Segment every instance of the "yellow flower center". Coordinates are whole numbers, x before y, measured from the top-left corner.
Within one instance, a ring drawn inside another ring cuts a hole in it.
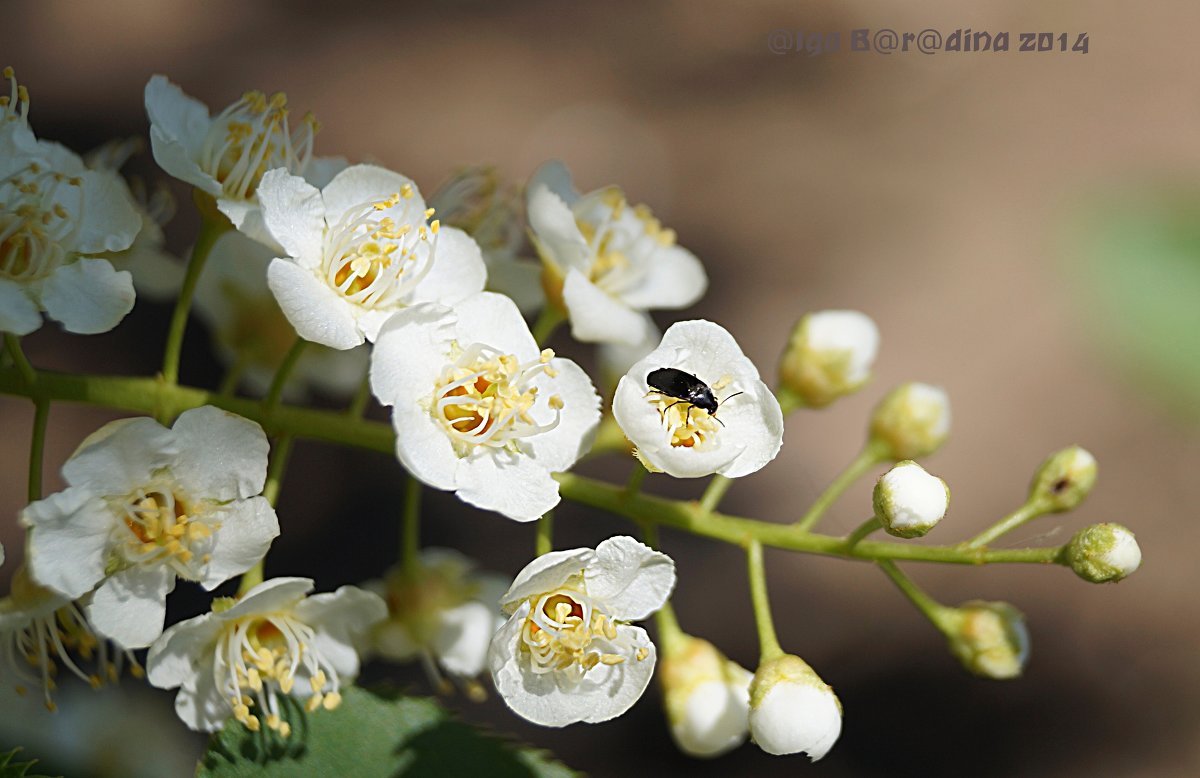
[[[722,426],[720,422],[707,411],[677,398],[658,392],[649,392],[644,398],[658,411],[662,427],[669,432],[671,446],[702,449],[712,443]],[[732,377],[726,376],[710,386],[714,392],[724,389],[731,383]]]
[[[122,561],[127,564],[169,564],[179,575],[194,580],[200,577],[192,563],[205,564],[210,561],[214,541],[213,534],[222,525],[190,514],[186,499],[170,490],[148,491],[140,489],[123,504],[124,522],[124,542],[120,547],[123,559],[114,563],[119,566]]]
[[[611,294],[616,294],[639,282],[646,271],[644,263],[631,260],[631,257],[642,257],[656,248],[673,246],[677,237],[672,229],[664,228],[648,207],[642,204],[633,206],[632,211],[638,223],[636,227],[622,220],[628,206],[623,191],[612,186],[602,194],[603,208],[598,216],[594,213],[576,214],[576,225],[587,242],[591,258],[587,273],[589,280]]]
[[[549,431],[558,425],[563,404],[560,396],[551,396],[546,403],[556,413],[552,422],[540,426],[530,414],[538,400],[538,387],[532,382],[540,373],[552,378],[558,374],[550,364],[555,354],[550,348],[542,351],[537,360],[521,364],[515,355],[501,353],[487,346],[475,343],[459,355],[458,359],[446,368],[435,390],[432,411],[456,445],[462,457],[477,445],[500,447],[514,445],[517,439]]]
[[[314,629],[297,620],[290,612],[251,615],[234,621],[225,627],[218,642],[218,683],[225,698],[229,701],[234,717],[251,731],[259,731],[263,723],[283,737],[289,736],[292,726],[283,718],[276,692],[291,694],[299,670],[307,677],[311,693],[305,707],[310,714],[320,708],[331,711],[340,705],[341,699],[336,671],[316,650]]]
[[[81,179],[48,170],[35,162],[0,182],[0,277],[20,282],[29,282],[46,277],[67,259],[66,246],[72,241],[82,220],[83,195]],[[74,205],[75,217],[66,205]]]
[[[405,296],[426,276],[434,264],[440,223],[436,219],[426,227],[424,222],[434,214],[433,209],[426,209],[423,214],[413,213],[414,191],[409,184],[388,198],[348,209],[336,224],[330,225],[325,237],[323,274],[327,283],[352,303],[369,308],[393,308],[403,304]],[[381,214],[402,205],[399,216]]]
[[[263,175],[269,170],[282,167],[295,175],[302,175],[312,158],[313,141],[319,126],[312,114],[307,114],[293,133],[289,127],[286,95],[282,92],[269,96],[257,91],[249,91],[214,119],[203,142],[198,163],[201,168],[219,182],[226,197],[245,200],[252,198]]]
[[[534,674],[558,672],[569,680],[578,681],[590,670],[599,665],[615,665],[627,661],[614,643],[618,635],[616,625],[582,593],[568,589],[560,589],[531,599],[529,614],[522,625],[520,640],[521,649],[529,654]],[[634,656],[640,660],[646,656],[638,651]]]

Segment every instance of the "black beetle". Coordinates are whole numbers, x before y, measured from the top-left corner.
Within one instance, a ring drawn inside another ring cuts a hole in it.
[[[718,402],[712,389],[703,381],[696,376],[676,368],[658,368],[648,374],[646,380],[652,391],[675,398],[678,402],[670,404],[665,411],[682,401],[706,411],[715,419],[720,404],[742,393],[738,392]],[[690,422],[690,406],[685,417],[685,424]]]

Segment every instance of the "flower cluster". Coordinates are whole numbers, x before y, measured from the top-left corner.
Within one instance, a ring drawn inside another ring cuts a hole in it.
[[[40,684],[47,706],[59,666],[94,687],[115,679],[132,651],[147,649],[146,674],[153,687],[175,690],[176,714],[191,729],[214,732],[229,724],[291,738],[297,716],[338,708],[366,658],[422,662],[435,689],[482,699],[487,681],[515,714],[546,727],[609,721],[633,707],[658,671],[671,738],[691,757],[717,757],[751,740],[766,753],[825,756],[841,734],[842,702],[807,662],[779,646],[768,600],[763,545],[873,561],[946,638],[950,651],[970,673],[997,679],[1019,676],[1030,652],[1025,617],[1009,603],[974,600],[949,608],[919,589],[893,560],[1006,561],[991,543],[1029,520],[1078,508],[1096,484],[1096,461],[1078,445],[1055,453],[1040,465],[1021,507],[967,541],[935,548],[866,540],[878,530],[905,540],[923,536],[946,518],[950,488],[916,462],[940,449],[951,431],[946,392],[926,383],[903,383],[877,402],[860,456],[790,525],[721,515],[718,505],[733,481],[765,469],[781,451],[787,413],[828,407],[869,384],[879,348],[879,329],[865,313],[819,310],[800,318],[785,346],[773,389],[727,329],[704,318],[673,322],[661,333],[650,312],[687,308],[708,286],[704,266],[645,205],[632,205],[615,185],[580,195],[562,163],[545,163],[520,192],[488,168],[464,168],[426,202],[414,180],[382,166],[314,156],[315,118],[291,119],[286,96],[250,91],[215,115],[161,75],[144,88],[153,157],[167,174],[191,186],[203,225],[186,268],[163,250],[171,200],[117,174],[137,144],[110,143],[84,159],[31,131],[28,92],[7,68],[8,95],[0,97],[0,326],[7,354],[0,378],[36,405],[28,504],[19,514],[28,539],[9,594],[0,599],[0,672],[21,688]],[[282,527],[274,506],[293,439],[307,436],[393,451],[409,485],[399,523],[401,553],[383,577],[321,594],[308,577],[265,577],[265,558]],[[660,525],[743,546],[761,659],[752,673],[707,640],[683,633],[668,602],[676,586],[676,563],[657,547]],[[38,372],[26,358],[19,339],[40,327],[44,313],[79,335],[108,331],[131,310],[135,286],[152,300],[176,299],[161,372],[153,379],[70,377]],[[537,527],[535,557],[513,577],[484,571],[457,550],[419,547],[422,488],[451,492],[467,505]],[[1008,552],[1008,558],[1062,564],[1089,582],[1118,582],[1142,564],[1133,532],[1104,522],[1080,530],[1063,546]],[[90,434],[60,468],[66,488],[43,498],[39,474],[49,404],[81,400],[155,415],[114,420]],[[616,534],[591,547],[554,550],[552,513],[565,497],[636,520],[647,542]],[[228,372],[216,392],[177,385],[184,328],[194,307]],[[876,482],[869,520],[841,538],[817,531],[822,516],[853,481],[886,466]],[[212,598],[204,614],[168,625],[167,599],[181,579],[211,591],[236,577],[236,594]],[[571,473],[588,456],[620,452],[634,469],[623,488]],[[640,494],[648,473],[710,481],[697,501],[670,500]],[[577,342],[595,344],[602,382],[546,344],[563,321]],[[297,408],[310,389],[353,401],[344,409]],[[365,416],[372,396],[390,416],[390,425]],[[655,617],[657,644],[637,622]]]

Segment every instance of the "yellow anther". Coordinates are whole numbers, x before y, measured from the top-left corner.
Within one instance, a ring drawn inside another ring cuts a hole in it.
[[[424,218],[428,219],[434,215],[437,210],[431,207],[425,210],[424,214]]]
[[[306,703],[305,706],[306,711],[310,713],[315,712],[321,705],[323,701],[323,695],[318,693],[311,696]]]
[[[254,668],[250,668],[247,673],[247,678],[246,685],[253,691],[258,692],[262,690],[262,683],[261,676],[258,670]]]
[[[295,679],[292,675],[288,675],[279,679],[279,688],[286,694],[290,694],[294,686]]]
[[[645,647],[639,647],[635,654],[637,661],[643,661],[648,658],[649,654],[649,649]]]
[[[292,728],[288,722],[281,722],[281,723],[278,729],[278,734],[284,738],[288,738],[292,732]]]
[[[401,197],[405,199],[409,199],[413,197],[414,193],[413,188],[411,184],[404,184],[399,193]]]
[[[278,730],[282,722],[281,718],[276,714],[270,714],[265,719],[267,727],[272,730]]]
[[[328,679],[323,670],[319,670],[311,676],[310,683],[313,692],[317,693],[321,691],[327,683]]]
[[[322,706],[325,710],[330,711],[335,709],[340,705],[342,700],[341,695],[337,692],[332,692],[325,695]]]
[[[621,656],[613,654],[604,654],[600,656],[599,661],[603,664],[611,666],[623,663],[626,659]],[[645,658],[640,656],[639,655],[639,659]]]
[[[430,225],[430,231],[435,235],[439,233],[440,227],[440,220],[434,220]]]
[[[97,690],[103,686],[103,682],[100,676],[95,674],[91,674],[88,678],[88,682],[92,689]]]
[[[552,395],[548,401],[549,407],[554,410],[561,410],[564,406],[564,401],[560,395]]]
[[[15,72],[12,66],[6,66],[3,71],[3,78],[10,80],[15,77]]]

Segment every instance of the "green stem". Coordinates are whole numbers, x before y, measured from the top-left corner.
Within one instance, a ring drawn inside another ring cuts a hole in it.
[[[370,373],[368,369],[361,382],[351,402],[346,411],[346,415],[352,418],[362,418],[366,410],[368,404],[371,398]]]
[[[869,441],[865,447],[843,472],[838,475],[834,480],[816,500],[800,520],[796,522],[796,528],[803,530],[811,530],[827,510],[849,486],[886,458],[886,452],[879,446]]]
[[[169,385],[177,384],[183,338],[193,297],[197,283],[211,249],[218,238],[232,227],[227,219],[214,217],[205,213],[200,230],[190,258],[181,290],[172,315],[163,360],[161,374],[163,381]]]
[[[868,536],[882,527],[881,523],[878,517],[872,517],[864,522],[846,537],[845,544],[848,548],[852,548]]]
[[[890,560],[880,560],[878,565],[907,598],[941,631],[948,634],[946,623],[946,614],[953,610],[942,605],[931,598],[922,590]]]
[[[1017,528],[1031,520],[1045,514],[1037,502],[1028,502],[1017,509],[963,545],[968,548],[976,548],[985,547],[1006,533]]]
[[[281,488],[283,476],[290,458],[292,438],[286,434],[276,438],[271,455],[267,475],[262,494],[273,507],[277,504]],[[264,581],[265,571],[265,556],[243,574],[239,580],[238,597],[242,596]]]
[[[283,391],[287,381],[303,353],[308,341],[298,336],[278,368],[274,376],[265,400],[265,405],[269,413],[278,407]]]
[[[733,483],[733,479],[717,474],[709,482],[700,500],[700,509],[706,513],[710,513],[715,510],[726,493]]]
[[[31,503],[42,498],[42,479],[44,443],[50,406],[50,402],[46,400],[37,400],[35,404],[35,413],[31,438],[28,479],[28,499]]]
[[[668,600],[655,614],[655,619],[658,635],[658,643],[664,656],[674,653],[682,648],[687,636],[680,626],[672,605]]]
[[[636,462],[631,472],[624,489],[623,496],[627,499],[633,498],[639,494],[649,472],[640,462]]]
[[[4,333],[5,347],[22,379],[31,386],[37,381],[37,373],[24,354],[20,344],[19,337],[9,333]]]
[[[773,623],[768,597],[763,558],[762,544],[756,540],[747,544],[747,563],[750,591],[760,646],[760,664],[784,655],[784,652],[778,641]]]
[[[565,319],[564,313],[552,304],[546,304],[542,309],[532,329],[532,333],[535,340],[539,345],[544,345],[556,329]]]
[[[419,570],[422,483],[414,477],[409,476],[404,498],[402,521],[401,552],[401,562],[403,570],[411,575],[415,575]]]
[[[535,549],[536,556],[541,556],[546,554],[553,550],[553,511],[549,511],[538,519],[536,528]]]

